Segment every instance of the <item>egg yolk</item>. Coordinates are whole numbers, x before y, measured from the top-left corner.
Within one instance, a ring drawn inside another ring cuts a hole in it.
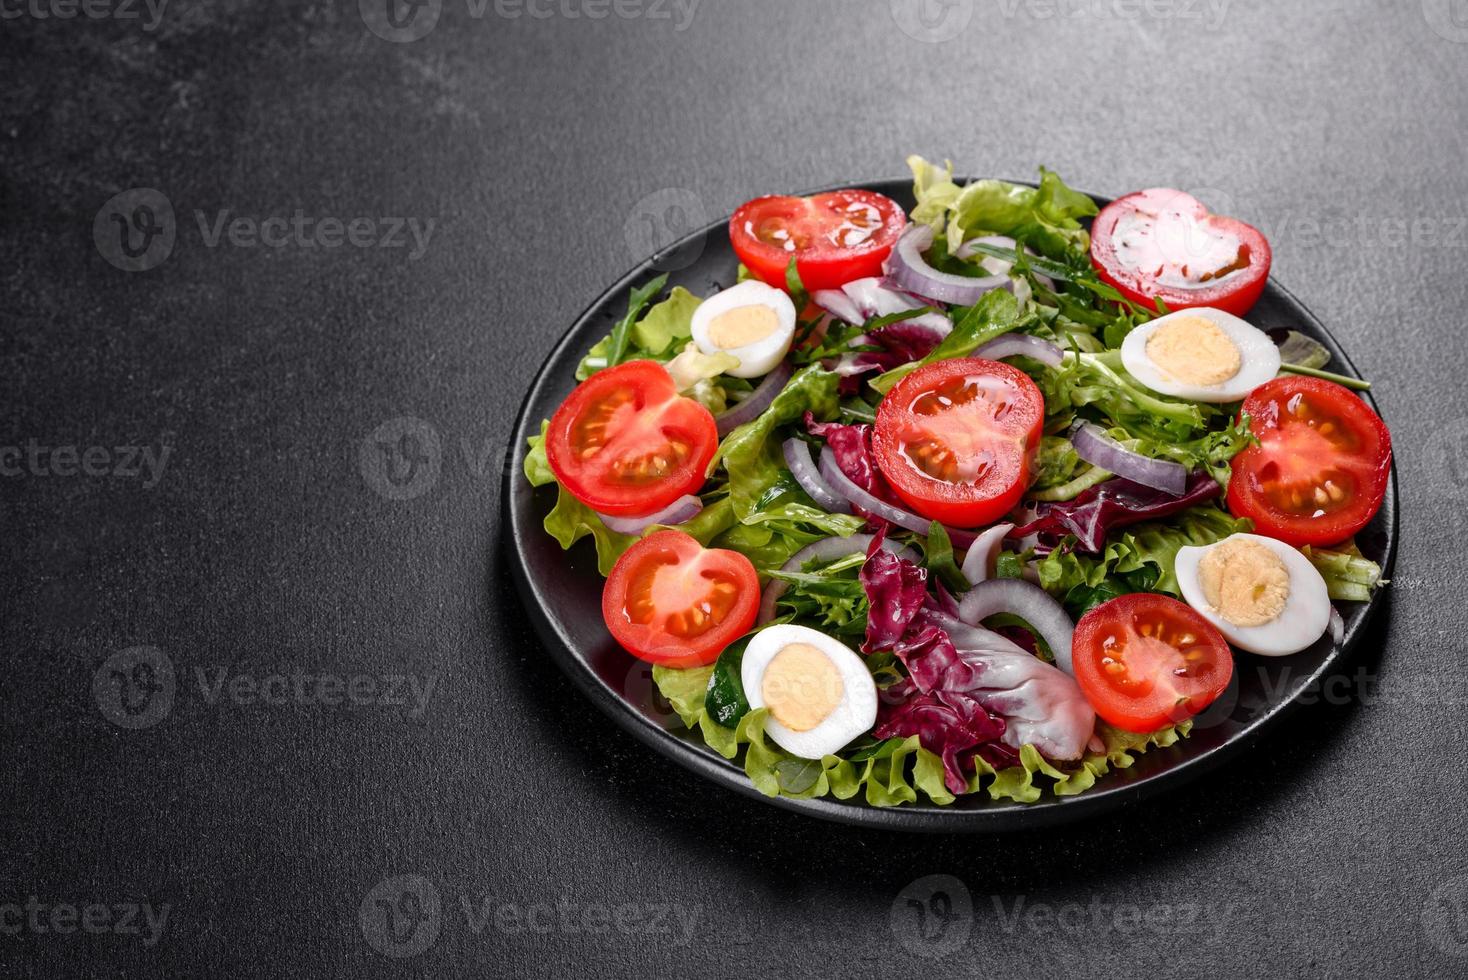
[[[731,350],[743,347],[768,337],[778,329],[779,320],[775,311],[766,305],[751,304],[730,309],[714,317],[709,323],[708,336],[710,343],[721,350]]]
[[[1145,351],[1148,358],[1161,372],[1179,382],[1201,386],[1216,386],[1234,377],[1242,367],[1242,355],[1230,337],[1212,321],[1200,316],[1184,316],[1162,323],[1147,339]]]
[[[1223,619],[1237,627],[1251,627],[1264,625],[1277,619],[1284,609],[1290,596],[1289,574],[1281,558],[1269,548],[1247,538],[1232,538],[1209,549],[1199,563],[1199,583],[1208,602]]]
[[[782,648],[772,659],[765,670],[761,685],[764,702],[770,713],[781,725],[795,732],[809,731],[826,719],[840,703],[844,695],[844,683],[837,667],[826,654],[816,647],[805,643],[792,643]]]

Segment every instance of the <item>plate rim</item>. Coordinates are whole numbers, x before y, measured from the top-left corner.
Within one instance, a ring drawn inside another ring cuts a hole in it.
[[[530,617],[536,636],[574,686],[618,726],[646,746],[681,767],[742,796],[790,812],[842,824],[921,833],[981,833],[1014,832],[1057,825],[1108,812],[1173,790],[1229,762],[1302,705],[1298,691],[1308,691],[1351,656],[1389,595],[1380,590],[1366,604],[1362,615],[1348,625],[1341,641],[1299,685],[1294,697],[1274,704],[1227,741],[1141,781],[1106,787],[1104,775],[1091,790],[1069,798],[1047,795],[1035,803],[969,808],[923,804],[886,808],[824,798],[800,799],[760,794],[739,766],[652,720],[609,690],[573,651],[539,599],[519,541],[526,532],[513,505],[517,494],[532,492],[521,476],[526,453],[525,434],[540,424],[529,416],[554,366],[560,364],[567,347],[609,300],[627,293],[633,283],[655,270],[658,259],[719,231],[729,222],[727,216],[685,235],[634,266],[587,304],[550,348],[531,379],[513,423],[509,454],[501,491],[501,508],[507,532],[503,537],[519,599]],[[1346,370],[1340,372],[1358,379],[1362,376],[1339,341],[1302,301],[1271,274],[1265,289],[1275,289],[1323,335]],[[1389,579],[1396,559],[1400,517],[1397,465],[1394,456],[1383,506],[1391,508],[1381,575]],[[872,180],[846,181],[799,192],[802,196],[856,186],[887,192],[909,179],[889,177]],[[1080,190],[1103,208],[1114,199]],[[1373,391],[1358,393],[1380,414]],[[954,177],[956,182],[1006,178]],[[1035,187],[1033,180],[1008,180],[1019,185]],[[528,533],[545,534],[537,522]]]

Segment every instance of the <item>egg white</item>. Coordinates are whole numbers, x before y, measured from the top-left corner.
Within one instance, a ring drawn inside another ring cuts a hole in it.
[[[796,323],[796,312],[792,301],[786,293],[757,280],[749,280],[724,290],[705,300],[696,308],[691,321],[692,340],[704,354],[729,353],[740,361],[740,365],[726,372],[734,377],[751,378],[763,376],[775,368],[790,350]],[[773,311],[777,319],[777,326],[770,334],[744,346],[727,349],[715,345],[709,337],[710,324],[720,315],[733,309],[752,305],[762,305]]]
[[[1165,395],[1202,402],[1221,403],[1240,401],[1255,388],[1279,374],[1281,361],[1278,348],[1265,333],[1232,314],[1209,307],[1197,307],[1173,312],[1137,327],[1126,336],[1121,347],[1121,358],[1126,371],[1148,388]],[[1230,340],[1240,353],[1241,367],[1233,377],[1213,386],[1186,383],[1172,377],[1161,370],[1148,356],[1146,348],[1148,340],[1157,329],[1171,321],[1187,317],[1201,317],[1215,324]]]
[[[1254,534],[1237,534],[1211,545],[1179,548],[1175,564],[1175,574],[1186,602],[1218,628],[1230,643],[1242,649],[1266,656],[1281,656],[1295,653],[1312,645],[1324,634],[1328,624],[1331,607],[1326,585],[1320,573],[1300,551],[1278,540]],[[1240,627],[1223,618],[1209,603],[1200,581],[1199,565],[1206,552],[1233,538],[1246,538],[1268,548],[1281,559],[1288,575],[1290,592],[1284,608],[1276,619],[1260,626]]]
[[[807,731],[797,732],[785,727],[772,716],[765,723],[765,732],[782,748],[801,758],[816,759],[838,751],[856,738],[870,731],[875,726],[878,702],[876,685],[863,659],[838,640],[816,630],[792,624],[769,626],[755,635],[750,641],[743,656],[741,673],[746,699],[752,708],[765,707],[762,689],[765,672],[772,659],[789,644],[806,643],[824,653],[836,668],[844,685],[842,699],[819,724]]]

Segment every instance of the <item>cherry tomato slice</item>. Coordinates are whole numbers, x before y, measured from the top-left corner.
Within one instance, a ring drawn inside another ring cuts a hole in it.
[[[757,574],[749,559],[734,551],[703,548],[696,539],[678,530],[662,530],[642,539],[626,551],[614,566],[603,589],[603,615],[609,631],[621,646],[642,660],[679,669],[705,665],[714,661],[725,647],[752,628],[757,615],[760,596]]]
[[[1389,429],[1359,396],[1332,381],[1284,374],[1254,389],[1241,405],[1260,444],[1247,447],[1232,460],[1227,502],[1233,515],[1252,519],[1258,532],[1295,545],[1331,545],[1345,540],[1365,526],[1380,508],[1390,475],[1392,453]]]
[[[1273,257],[1267,239],[1256,228],[1236,219],[1211,214],[1205,205],[1185,192],[1157,187],[1127,195],[1103,208],[1092,224],[1091,259],[1101,278],[1133,301],[1152,310],[1159,298],[1172,310],[1209,306],[1243,317],[1251,309],[1264,289]]]
[[[794,256],[801,282],[808,291],[837,288],[852,280],[880,275],[884,261],[906,225],[906,215],[900,206],[885,196],[868,190],[850,189],[804,197],[766,196],[742,204],[731,216],[729,232],[732,245],[741,262],[757,277],[776,288],[786,288],[786,269]]]
[[[562,485],[581,502],[595,511],[615,516],[637,516],[653,513],[701,487],[719,440],[711,412],[696,401],[678,395],[675,384],[663,366],[651,361],[634,361],[598,372],[575,389],[555,412],[547,429],[545,446],[549,464]]]
[[[1227,688],[1233,672],[1233,656],[1222,634],[1200,614],[1179,600],[1152,593],[1134,593],[1111,599],[1083,615],[1073,635],[1073,665],[1077,682],[1099,716],[1117,728],[1146,734],[1190,718],[1204,710]]]
[[[994,521],[1015,507],[1030,481],[1032,457],[1042,433],[1044,409],[1042,394],[1028,375],[1005,363],[977,358],[941,360],[913,371],[888,393],[878,409],[873,444],[877,464],[890,486],[907,505],[924,517],[960,527],[974,527]]]

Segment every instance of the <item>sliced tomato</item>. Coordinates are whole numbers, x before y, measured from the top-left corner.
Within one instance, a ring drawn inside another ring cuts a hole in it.
[[[1191,718],[1206,708],[1227,688],[1233,672],[1233,654],[1221,633],[1199,613],[1178,600],[1152,593],[1134,593],[1111,599],[1083,615],[1073,634],[1073,664],[1076,681],[1099,716],[1116,727],[1141,734]]]
[[[1043,396],[1029,376],[1005,363],[977,358],[941,360],[913,371],[888,393],[878,409],[873,444],[876,461],[889,485],[907,505],[924,517],[960,527],[973,527],[993,521],[1014,508],[1029,483],[1033,453],[1041,437],[1044,411]]]
[[[1227,498],[1229,510],[1236,516],[1250,518],[1261,533],[1295,545],[1331,545],[1345,540],[1365,526],[1380,508],[1389,479],[1392,456],[1390,434],[1382,419],[1357,395],[1337,383],[1309,377],[1282,375],[1254,389],[1241,405],[1260,444],[1248,447],[1233,458]]]
[[[615,516],[640,516],[655,512],[701,487],[718,442],[715,420],[702,404],[678,394],[674,381],[662,366],[653,361],[633,361],[596,373],[575,389],[554,413],[547,430],[545,445],[548,461],[558,480],[574,497],[593,510]]]
[[[760,598],[757,574],[749,559],[734,551],[703,548],[695,538],[678,530],[663,530],[646,537],[629,548],[615,564],[603,589],[603,613],[608,629],[620,645],[641,660],[680,669],[713,663],[723,649],[754,626]]]
[[[1253,307],[1265,287],[1272,259],[1271,248],[1261,232],[1240,220],[1211,214],[1204,204],[1185,192],[1162,187],[1131,193],[1104,207],[1092,223],[1091,259],[1101,278],[1134,302],[1152,309],[1159,298],[1172,310],[1211,306],[1242,317]]]
[[[729,228],[731,243],[741,262],[757,277],[775,287],[785,289],[788,264],[794,257],[802,284],[808,291],[837,288],[852,280],[880,275],[884,262],[906,225],[906,216],[900,205],[883,195],[862,189],[846,189],[807,197],[777,196],[759,197],[740,206],[732,215]]]

